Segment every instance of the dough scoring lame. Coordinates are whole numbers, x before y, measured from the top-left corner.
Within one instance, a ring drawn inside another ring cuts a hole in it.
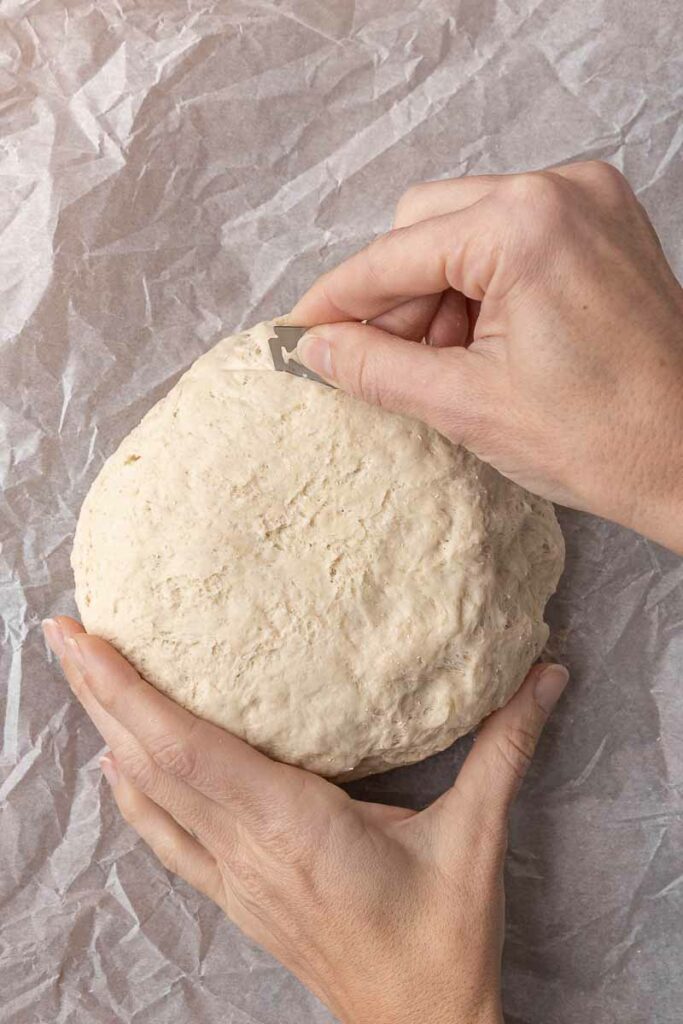
[[[268,348],[272,321],[224,340],[198,360],[109,457],[83,503],[72,555],[77,603],[86,629],[112,642],[152,684],[196,714],[226,728],[273,757],[337,779],[356,777],[417,761],[448,746],[514,693],[548,637],[542,614],[563,566],[563,539],[551,505],[522,489],[421,423],[366,405],[337,390],[274,371]]]

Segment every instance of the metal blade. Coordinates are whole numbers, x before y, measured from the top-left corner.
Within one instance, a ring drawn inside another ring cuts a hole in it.
[[[296,349],[299,340],[308,329],[304,327],[284,326],[274,326],[276,337],[268,340],[274,367],[277,371],[283,371],[295,376],[299,377],[331,387],[332,385],[304,366],[291,355]]]

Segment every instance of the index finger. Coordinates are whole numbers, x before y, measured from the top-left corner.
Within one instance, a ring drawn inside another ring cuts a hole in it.
[[[372,319],[413,298],[436,294],[452,287],[475,299],[482,299],[482,284],[466,272],[466,255],[473,245],[482,243],[489,226],[488,195],[464,209],[436,216],[382,235],[334,269],[322,276],[296,304],[288,318],[293,325],[310,326],[326,323]],[[476,260],[476,270],[479,277],[482,260]]]

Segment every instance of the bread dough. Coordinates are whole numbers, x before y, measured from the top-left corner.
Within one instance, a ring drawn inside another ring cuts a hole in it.
[[[87,496],[78,523],[72,560],[78,605],[86,629],[111,641],[152,684],[193,712],[229,730],[272,756],[331,777],[356,777],[416,761],[444,748],[512,696],[546,640],[543,607],[556,585],[563,563],[563,540],[551,505],[521,489],[423,424],[362,403],[337,390],[274,371],[267,346],[272,322],[224,340],[198,360],[108,459]]]

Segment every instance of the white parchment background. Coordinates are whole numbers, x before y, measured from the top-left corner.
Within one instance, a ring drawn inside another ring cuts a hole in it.
[[[332,1019],[273,959],[245,940],[210,904],[166,873],[119,820],[96,765],[101,742],[47,659],[38,623],[45,614],[73,611],[69,553],[77,510],[103,459],[190,362],[229,330],[286,310],[314,276],[390,225],[392,207],[404,187],[423,178],[511,170],[586,157],[605,157],[624,170],[651,215],[679,276],[683,270],[682,17],[679,0],[462,0],[417,3],[413,0],[97,0],[0,0],[0,587],[3,738],[0,784],[0,1019],[3,1024],[133,1021],[137,1024],[308,1024]],[[683,1014],[683,573],[680,561],[651,543],[588,516],[561,513],[568,545],[568,569],[550,611],[556,652],[571,666],[574,684],[546,735],[512,822],[504,999],[510,1024],[674,1023]],[[467,742],[430,762],[358,785],[356,790],[420,805],[447,786]]]

